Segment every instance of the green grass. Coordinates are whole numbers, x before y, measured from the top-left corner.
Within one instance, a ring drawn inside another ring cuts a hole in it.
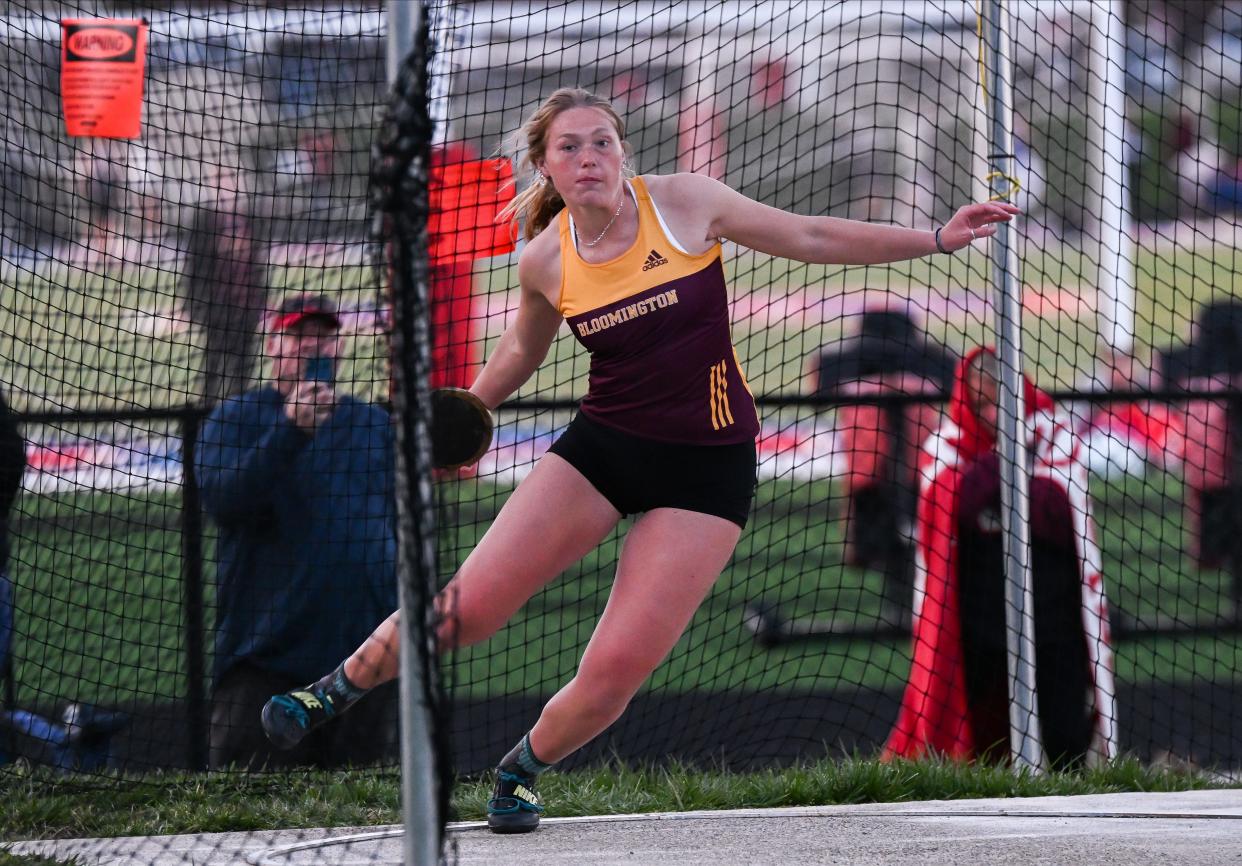
[[[14,575],[19,594],[18,698],[23,702],[166,700],[186,688],[181,609],[179,510],[177,494],[131,493],[24,496],[15,523]],[[847,683],[896,688],[910,664],[904,642],[853,642],[760,649],[740,629],[741,605],[756,598],[775,599],[796,613],[875,619],[881,578],[841,564],[841,522],[830,518],[840,501],[833,484],[763,483],[755,516],[729,569],[651,685],[653,689],[830,689]],[[147,270],[106,277],[63,269],[6,285],[0,301],[0,373],[21,410],[182,405],[197,363],[197,334],[155,337],[121,325],[133,310],[168,315],[177,303],[169,275]],[[392,773],[312,773],[275,777],[149,775],[140,782],[96,777],[87,782],[9,769],[0,774],[0,825],[9,837],[110,835],[382,824],[398,822],[398,782]],[[1129,760],[1095,773],[1030,777],[987,768],[848,760],[734,775],[674,766],[551,774],[544,785],[554,815],[1141,790],[1186,790],[1220,782],[1201,774],[1148,768]],[[1178,479],[1159,474],[1093,487],[1110,596],[1131,614],[1207,615],[1216,612],[1227,580],[1220,572],[1200,572],[1184,553]],[[451,659],[449,677],[462,694],[546,693],[569,677],[608,592],[617,544],[615,537],[539,596],[495,640]],[[879,268],[816,268],[750,256],[728,262],[735,295],[796,288],[811,300],[869,288],[894,292],[963,287],[982,294],[987,262],[973,253]],[[1162,346],[1185,339],[1197,305],[1220,295],[1242,295],[1237,250],[1186,251],[1163,247],[1138,254],[1138,346]],[[758,320],[735,326],[734,334],[756,393],[798,392],[808,357],[841,334],[837,320],[800,326]],[[1233,639],[1190,638],[1131,641],[1117,647],[1117,676],[1123,682],[1235,680],[1242,657]],[[1097,357],[1094,318],[1026,316],[1027,367],[1043,385],[1072,385]],[[465,555],[509,491],[468,481],[446,491],[458,507],[459,521],[442,539],[448,560]],[[1088,292],[1094,283],[1094,267],[1086,255],[1068,249],[1026,250],[1024,283]],[[567,396],[582,393],[586,364],[581,351],[564,334],[524,394]],[[380,337],[351,339],[342,376],[362,396],[378,397],[386,390],[385,344]],[[353,298],[375,297],[367,270],[291,268],[271,274],[276,288],[345,289]],[[988,324],[976,318],[929,319],[927,329],[956,349],[987,338]],[[454,797],[459,818],[480,819],[487,782],[467,780]],[[496,259],[497,270],[478,276],[477,290],[503,293],[512,283],[511,267]],[[0,854],[0,865],[56,862]]]
[[[540,788],[552,817],[743,808],[764,808],[953,799],[1091,794],[1133,791],[1178,791],[1222,787],[1222,780],[1190,769],[1152,768],[1126,758],[1099,770],[1037,775],[1000,768],[933,761],[885,763],[848,757],[751,772],[724,772],[675,764],[657,767],[616,765],[545,775]],[[84,783],[43,772],[0,773],[0,823],[7,839],[147,835],[279,829],[295,827],[366,826],[400,823],[399,781],[395,773],[370,771],[314,772],[267,776],[229,774],[148,776],[140,780],[93,778]],[[491,779],[462,780],[453,793],[453,813],[456,820],[481,820]]]
[[[882,266],[852,267],[805,265],[746,252],[726,261],[726,273],[733,297],[778,298],[789,289],[811,303],[867,291],[891,293],[893,298],[918,297],[929,289],[961,299],[963,290],[980,300],[989,296],[990,262],[979,250],[951,257],[934,257]],[[1167,243],[1137,250],[1135,265],[1135,348],[1139,353],[1180,343],[1187,338],[1198,306],[1217,297],[1242,295],[1242,260],[1236,248],[1181,249]],[[751,320],[733,323],[733,337],[752,387],[756,394],[797,393],[804,390],[808,360],[843,334],[840,319],[798,322],[760,315]],[[1042,387],[1065,388],[1078,385],[1095,370],[1096,359],[1109,347],[1099,345],[1095,315],[1089,310],[1080,316],[1064,313],[1039,317],[1026,312],[1023,321],[1027,370]],[[1095,301],[1098,269],[1088,253],[1065,244],[1041,249],[1028,243],[1021,248],[1023,286],[1061,291]],[[567,397],[583,393],[586,359],[567,330],[562,330],[538,376],[522,390],[521,396]],[[926,317],[926,330],[956,352],[991,339],[991,320],[952,306],[948,318]],[[499,258],[491,263],[494,270],[476,279],[476,291],[499,293],[516,284],[515,270]],[[489,352],[500,331],[489,332]]]
[[[30,705],[76,700],[111,703],[175,698],[186,692],[178,497],[176,493],[25,495],[16,516],[13,575],[18,593],[17,699]],[[799,616],[838,616],[862,627],[879,621],[882,579],[880,574],[844,565],[840,492],[833,483],[778,481],[761,483],[755,511],[731,564],[648,687],[653,690],[829,690],[845,686],[898,688],[909,672],[908,642],[854,640],[760,648],[742,628],[744,604],[764,598]],[[1181,487],[1177,479],[1154,471],[1145,478],[1094,486],[1109,597],[1131,616],[1171,615],[1185,621],[1217,614],[1230,586],[1220,571],[1200,571],[1186,554],[1180,515]],[[456,694],[478,698],[496,694],[549,694],[569,678],[608,596],[620,537],[616,534],[536,597],[492,640],[449,657],[447,671]],[[1242,649],[1228,637],[1129,640],[1117,646],[1117,670],[1121,682],[1235,680],[1242,665]],[[508,494],[508,489],[475,480],[441,486],[453,521],[441,537],[445,574],[473,547]],[[212,543],[206,545],[207,602],[210,629]]]
[[[100,274],[60,264],[37,273],[24,273],[0,288],[0,377],[12,406],[26,412],[180,407],[195,400],[201,363],[201,336],[196,329],[150,331],[151,315],[169,319],[178,315],[179,298],[175,273],[150,267],[132,267]],[[363,266],[271,268],[268,276],[273,298],[289,291],[333,292],[342,304],[377,298],[374,273]],[[372,401],[387,397],[387,341],[380,335],[355,335],[346,340],[339,376],[341,387]]]
[[[900,687],[909,672],[908,641],[838,641],[820,644],[787,644],[768,649],[758,646],[742,628],[743,605],[761,599],[777,602],[788,612],[805,616],[837,616],[862,627],[879,621],[882,583],[880,574],[844,565],[840,492],[831,482],[771,481],[760,484],[756,511],[730,565],[692,621],[691,627],[648,685],[651,690],[734,689],[828,690],[856,684],[875,689]],[[1228,577],[1218,571],[1201,571],[1186,557],[1180,513],[1181,485],[1161,472],[1118,484],[1096,483],[1096,511],[1109,594],[1132,616],[1175,615],[1186,621],[1217,614],[1228,591]],[[582,647],[606,601],[619,541],[616,535],[530,602],[505,630],[483,645],[453,655],[448,672],[456,692],[481,697],[499,692],[549,693],[572,676]],[[1116,647],[1118,675],[1122,682],[1235,680],[1242,662],[1237,642],[1227,638],[1165,638],[1123,642]],[[466,481],[456,493],[462,498],[458,523],[446,542],[448,560],[466,554],[487,526],[501,496],[486,486]]]
[[[71,838],[85,836],[154,835],[259,830],[301,826],[359,826],[399,822],[399,779],[393,771],[312,772],[283,775],[245,775],[233,773],[152,775],[140,780],[98,776],[79,782],[39,771],[20,773],[7,770],[0,777],[0,792],[5,796],[0,808],[0,824],[6,828],[6,838]]]
[[[105,274],[59,265],[10,278],[0,294],[0,375],[18,408],[29,411],[178,406],[193,392],[200,351],[196,332],[155,335],[144,332],[140,321],[145,314],[172,315],[178,304],[176,277],[168,270],[134,266]],[[986,296],[990,263],[980,250],[949,257],[933,257],[885,266],[855,267],[804,265],[746,252],[725,261],[733,296],[779,297],[790,289],[811,302],[879,289],[898,297],[963,289],[980,299]],[[1242,268],[1238,250],[1224,247],[1189,249],[1164,243],[1138,250],[1135,265],[1136,347],[1162,347],[1186,339],[1197,306],[1218,296],[1242,296]],[[761,317],[734,324],[734,338],[756,394],[799,392],[808,358],[841,335],[840,320],[800,322]],[[1024,317],[1028,369],[1043,386],[1066,387],[1092,371],[1099,349],[1094,314]],[[1098,271],[1090,253],[1067,244],[1038,248],[1029,243],[1021,245],[1023,285],[1059,289],[1093,300]],[[376,299],[375,271],[352,266],[271,268],[268,279],[275,293],[291,290],[342,291],[342,301]],[[386,345],[380,337],[364,336],[349,339],[340,378],[353,391],[369,398],[383,397],[387,387]],[[586,360],[565,328],[544,366],[521,393],[569,397],[582,392]],[[957,351],[989,338],[990,321],[952,308],[947,318],[928,317],[927,330]],[[491,295],[494,310],[516,286],[516,271],[510,256],[481,262],[476,277],[476,293]],[[499,336],[492,319],[485,353]]]
[[[185,694],[184,619],[182,603],[180,512],[174,497],[164,493],[96,493],[22,498],[14,525],[15,539],[10,570],[18,600],[17,633],[21,638],[15,649],[19,701],[30,703],[75,700],[113,703],[131,700],[167,699]]]

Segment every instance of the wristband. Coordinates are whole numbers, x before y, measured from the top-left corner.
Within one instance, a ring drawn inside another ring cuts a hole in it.
[[[941,241],[941,231],[943,227],[937,227],[934,234],[936,249],[943,254],[950,254],[950,251],[944,247]]]

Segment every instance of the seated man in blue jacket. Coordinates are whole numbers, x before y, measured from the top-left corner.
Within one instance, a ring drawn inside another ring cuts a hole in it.
[[[210,761],[212,768],[363,765],[396,760],[396,688],[370,695],[339,725],[325,727],[288,752],[271,748],[258,721],[266,699],[313,679],[359,645],[397,605],[393,495],[393,437],[387,412],[337,392],[333,378],[340,351],[340,320],[329,298],[299,294],[285,301],[269,318],[266,350],[271,362],[270,383],[221,402],[206,421],[199,439],[195,466],[205,508],[219,527],[214,672],[210,727]]]

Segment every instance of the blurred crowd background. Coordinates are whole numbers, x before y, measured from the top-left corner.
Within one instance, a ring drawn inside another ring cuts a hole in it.
[[[0,219],[0,255],[11,262],[34,256],[71,257],[75,245],[140,262],[181,259],[197,208],[232,210],[239,197],[265,243],[296,244],[355,239],[365,232],[365,186],[372,138],[384,89],[384,34],[381,3],[331,4],[327,10],[271,0],[240,10],[207,2],[170,3],[173,16],[153,8],[143,137],[135,141],[68,139],[58,112],[59,33],[56,18],[31,16],[28,3],[0,3],[0,124],[4,201]],[[894,185],[910,182],[916,220],[930,222],[970,177],[968,160],[947,172],[943,156],[970,144],[970,111],[976,101],[968,60],[976,53],[971,16],[948,17],[937,4],[900,4],[877,16],[860,2],[858,20],[879,20],[889,39],[919,27],[923,50],[867,57],[848,48],[868,36],[846,18],[837,33],[810,33],[816,19],[807,12],[794,33],[774,34],[756,20],[748,44],[768,42],[778,51],[714,44],[712,58],[684,51],[645,62],[641,51],[596,55],[588,64],[542,34],[506,32],[511,11],[530,4],[460,2],[444,6],[456,21],[447,134],[483,154],[493,153],[531,105],[555,86],[571,82],[597,87],[617,100],[627,117],[641,170],[669,170],[686,150],[686,107],[710,63],[722,173],[737,188],[768,201],[853,216],[890,217]],[[1134,0],[1116,5],[1125,14],[1126,159],[1135,221],[1146,222],[1235,212],[1242,202],[1242,4],[1237,0]],[[1037,222],[1062,237],[1090,227],[1090,118],[1083,108],[1091,81],[1091,22],[1079,4],[1044,4],[1040,16],[1018,16],[1016,130],[1025,191],[1019,202]],[[82,14],[126,13],[125,4],[80,4]],[[896,134],[909,120],[907,108],[917,113],[917,146]],[[901,86],[922,87],[923,98],[913,107],[899,99]],[[525,51],[529,64],[501,63],[505,48]],[[628,4],[626,18],[641,29],[644,4]],[[578,28],[578,44],[601,37]]]

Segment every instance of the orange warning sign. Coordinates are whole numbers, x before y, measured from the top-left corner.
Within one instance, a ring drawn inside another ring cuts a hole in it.
[[[147,28],[146,21],[125,19],[63,19],[62,24],[62,56],[61,91],[63,112],[68,135],[116,138],[137,138],[140,134]]]

